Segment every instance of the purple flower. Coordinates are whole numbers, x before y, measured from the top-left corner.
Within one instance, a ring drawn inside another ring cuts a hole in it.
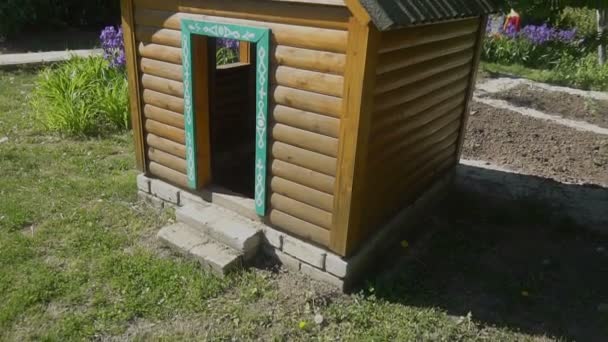
[[[112,26],[108,26],[101,32],[100,39],[102,47],[104,51],[104,58],[109,62],[111,66],[117,68],[121,68],[125,66],[126,62],[123,37],[122,28],[117,28]]]
[[[544,24],[540,26],[532,25],[527,25],[522,29],[521,36],[536,45],[541,45],[550,42],[560,42],[569,43],[573,41],[576,37],[577,29],[564,30],[548,26],[547,24]]]
[[[493,25],[494,19],[493,17],[489,17],[486,23],[486,33],[492,33],[493,29]]]
[[[528,25],[524,27],[518,32],[514,24],[508,23],[503,29],[504,18],[500,17],[493,17],[488,20],[487,28],[486,26],[488,36],[494,36],[501,35],[510,39],[523,39],[535,45],[540,45],[557,42],[571,44],[576,43],[577,37],[577,28],[567,29],[563,29],[552,27],[546,24],[540,25]]]
[[[517,37],[518,33],[517,28],[515,25],[511,24],[508,24],[503,34],[510,38],[514,38]]]
[[[549,41],[552,35],[551,31],[546,24],[542,25],[543,26],[530,25],[523,27],[521,35],[534,44],[539,45]]]
[[[563,42],[570,42],[574,40],[575,40],[577,34],[577,30],[578,29],[575,28],[568,30],[558,30],[557,35],[558,40],[562,41]]]
[[[217,43],[218,47],[223,48],[225,48],[233,50],[238,50],[239,46],[239,41],[234,39],[222,38],[221,38],[217,40]]]

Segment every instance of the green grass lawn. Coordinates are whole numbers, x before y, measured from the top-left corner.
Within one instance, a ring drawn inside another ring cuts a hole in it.
[[[517,64],[511,65],[505,65],[494,63],[482,62],[480,66],[480,74],[485,76],[492,75],[506,75],[520,77],[529,79],[534,81],[552,83],[553,77],[551,71],[545,70],[541,70],[529,68]]]
[[[604,91],[608,90],[608,84],[600,82],[598,78],[603,76],[595,74],[591,75],[587,75],[587,78],[582,78],[574,74],[575,70],[567,76],[551,70],[545,70],[529,68],[519,64],[506,65],[495,63],[481,62],[480,67],[479,77],[494,77],[503,76],[525,78],[533,81],[561,86],[586,90]]]
[[[137,200],[135,181],[136,174],[131,137],[127,134],[83,140],[74,140],[44,133],[28,113],[27,96],[33,86],[34,71],[0,72],[0,139],[7,136],[8,140],[0,144],[0,340],[38,340],[57,341],[99,339],[168,340],[252,340],[353,340],[398,341],[421,340],[446,341],[549,340],[542,335],[521,333],[510,327],[494,327],[475,320],[476,316],[450,315],[438,305],[411,305],[407,299],[415,294],[416,282],[407,285],[408,290],[385,290],[392,296],[376,296],[373,291],[351,296],[342,295],[295,274],[265,270],[244,271],[222,280],[201,270],[196,264],[175,256],[160,247],[153,237],[159,228],[174,219],[170,211],[160,212]],[[314,323],[315,314],[321,314],[325,321],[320,326]]]

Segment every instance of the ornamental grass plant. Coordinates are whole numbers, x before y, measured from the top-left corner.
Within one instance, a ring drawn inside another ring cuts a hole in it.
[[[223,38],[217,40],[216,53],[216,59],[217,65],[224,65],[234,63],[239,61],[239,40]]]
[[[46,129],[69,135],[98,135],[127,130],[130,126],[130,117],[128,103],[128,85],[125,69],[126,64],[122,29],[110,26],[104,29],[99,37],[104,52],[103,56],[84,58],[75,57],[66,62],[48,67],[40,73],[34,90],[30,98],[30,103],[35,115]]]
[[[76,57],[68,61],[46,69],[40,73],[30,99],[32,110],[41,123],[49,130],[71,135],[99,135],[129,129],[128,86],[124,70],[111,67],[109,62],[101,57],[80,58]]]

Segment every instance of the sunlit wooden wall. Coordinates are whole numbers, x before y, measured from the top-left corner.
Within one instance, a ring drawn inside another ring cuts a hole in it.
[[[231,1],[219,0],[200,1],[142,0],[122,0],[132,3],[132,28],[135,39],[137,66],[137,79],[141,100],[144,161],[148,173],[180,186],[186,186],[183,104],[182,66],[180,20],[184,18],[265,27],[272,31],[271,85],[272,101],[270,109],[269,146],[269,206],[267,220],[270,224],[305,239],[325,246],[329,244],[332,222],[338,147],[344,85],[345,54],[348,34],[347,30],[350,14],[345,7],[250,0]]]

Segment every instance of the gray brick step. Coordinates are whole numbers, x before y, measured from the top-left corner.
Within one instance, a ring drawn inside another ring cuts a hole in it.
[[[259,229],[255,222],[244,218],[230,211],[220,208],[215,205],[206,206],[194,205],[187,205],[176,210],[176,216],[178,221],[199,229],[217,241],[230,247],[242,253],[247,261],[252,259],[257,253],[261,240]]]
[[[233,249],[218,242],[206,235],[200,230],[182,223],[177,223],[162,228],[157,235],[159,240],[177,252],[187,257],[197,260],[202,266],[211,270],[217,274],[222,276],[242,266],[243,258],[243,254]]]

